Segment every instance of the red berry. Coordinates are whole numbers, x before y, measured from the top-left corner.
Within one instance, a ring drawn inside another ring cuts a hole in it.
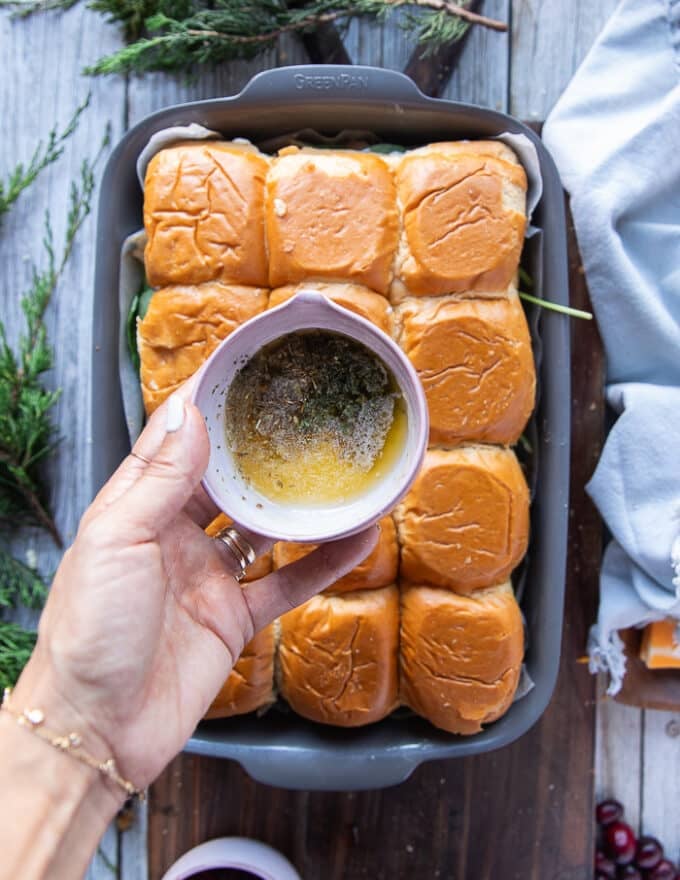
[[[641,872],[634,866],[629,864],[618,869],[616,876],[617,880],[643,880]]]
[[[599,803],[596,808],[596,820],[599,825],[606,826],[622,818],[624,810],[620,802],[612,799],[608,799]]]
[[[616,864],[602,852],[598,850],[595,855],[595,872],[611,880],[615,880],[616,876]]]
[[[633,832],[629,825],[620,821],[617,821],[610,824],[605,827],[605,847],[610,857],[614,859],[617,865],[626,865],[631,863],[635,857],[636,847],[636,840]]]
[[[644,836],[639,839],[635,857],[635,862],[637,866],[643,869],[648,870],[656,867],[662,859],[664,854],[662,846],[658,840],[652,837]]]
[[[662,859],[647,875],[648,880],[676,880],[676,870],[673,864],[668,859]]]

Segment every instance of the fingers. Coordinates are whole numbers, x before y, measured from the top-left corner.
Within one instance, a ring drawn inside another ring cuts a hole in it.
[[[183,401],[179,395],[172,395],[167,401],[163,439],[156,451],[150,455],[148,464],[142,462],[142,469],[133,482],[127,486],[109,506],[111,514],[117,514],[119,528],[127,541],[140,542],[154,539],[187,504],[194,493],[207,465],[209,454],[209,442],[202,416],[196,407]]]
[[[253,549],[256,560],[270,550],[276,542],[275,540],[252,531],[234,522],[233,526],[237,531],[241,537],[247,541]],[[216,548],[226,570],[232,575],[236,577],[241,573],[241,569],[237,561],[235,556],[225,543],[216,536],[214,540]]]
[[[321,545],[307,556],[247,585],[244,590],[244,597],[249,607],[256,632],[282,614],[301,604],[342,577],[366,558],[376,545],[379,533],[376,525],[355,535]]]
[[[85,524],[111,505],[132,486],[141,475],[147,465],[142,459],[129,455],[124,459],[116,470],[99,492],[83,517],[82,523]],[[166,433],[167,401],[153,413],[142,433],[133,447],[133,452],[147,459],[152,459],[160,448]]]
[[[166,434],[168,399],[150,416],[146,426],[134,445],[132,450],[133,454],[126,457],[97,495],[83,517],[82,523],[86,524],[120,498],[141,476],[147,465],[144,459],[151,460],[157,455]],[[197,485],[195,492],[187,504],[187,513],[195,523],[204,528],[219,514],[220,510],[209,497],[201,485]],[[195,374],[172,395],[186,402],[190,399],[199,375]]]

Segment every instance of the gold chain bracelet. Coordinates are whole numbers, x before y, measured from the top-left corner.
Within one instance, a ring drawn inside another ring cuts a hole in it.
[[[122,777],[118,770],[113,756],[101,762],[88,753],[82,746],[82,736],[74,731],[65,735],[55,734],[44,727],[45,716],[43,710],[35,708],[19,711],[10,705],[11,688],[5,688],[2,702],[0,708],[13,717],[19,725],[25,728],[44,741],[61,751],[67,753],[77,760],[100,773],[124,790],[128,798],[136,797],[143,801],[146,797],[144,791],[137,788],[134,784]]]

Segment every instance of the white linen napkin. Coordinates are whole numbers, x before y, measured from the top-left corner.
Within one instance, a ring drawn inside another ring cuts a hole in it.
[[[617,630],[669,616],[680,618],[680,0],[622,0],[546,123],[543,136],[569,192],[577,237],[593,304],[603,338],[607,361],[607,398],[618,417],[608,437],[600,462],[587,488],[613,535],[602,564],[598,618],[588,640],[592,672],[603,668],[610,672],[609,694],[619,691],[626,664]]]

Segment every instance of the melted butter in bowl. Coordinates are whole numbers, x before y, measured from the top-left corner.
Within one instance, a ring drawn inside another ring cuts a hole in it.
[[[240,473],[246,484],[274,502],[312,506],[344,503],[360,497],[389,473],[403,452],[408,430],[407,409],[397,382],[383,361],[365,345],[344,335],[326,330],[301,330],[284,335],[263,347],[241,368],[230,385],[224,409],[226,439]]]

